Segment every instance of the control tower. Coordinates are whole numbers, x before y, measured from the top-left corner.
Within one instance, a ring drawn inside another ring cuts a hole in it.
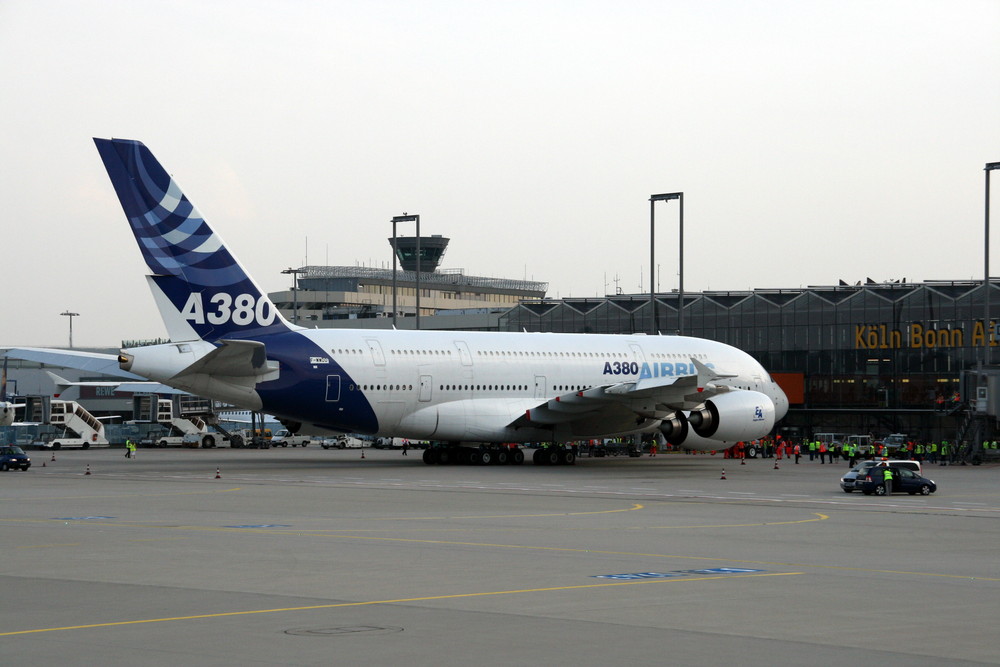
[[[432,273],[437,270],[451,239],[438,235],[419,237],[420,245],[420,273]],[[396,236],[396,251],[402,270],[415,272],[417,268],[417,237]],[[392,245],[394,239],[390,237],[387,241]]]

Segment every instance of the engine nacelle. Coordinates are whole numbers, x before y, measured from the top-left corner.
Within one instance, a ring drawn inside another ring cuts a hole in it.
[[[726,445],[720,441],[701,437],[691,428],[687,416],[681,412],[675,412],[672,416],[662,421],[659,428],[667,442],[674,446],[681,446],[689,450],[710,451],[724,448]]]
[[[15,415],[15,408],[13,404],[5,401],[0,403],[0,426],[7,426],[13,423]]]
[[[290,434],[298,435],[302,429],[302,423],[298,421],[283,419],[279,418],[279,422],[288,430]]]
[[[660,431],[670,445],[680,446],[687,438],[691,432],[687,418],[683,413],[678,411],[662,421],[659,427]]]
[[[696,434],[702,437],[725,442],[733,442],[757,439],[767,435],[773,428],[775,421],[775,405],[770,397],[760,392],[740,390],[722,394],[706,401],[703,408],[691,412],[688,418],[690,426]]]

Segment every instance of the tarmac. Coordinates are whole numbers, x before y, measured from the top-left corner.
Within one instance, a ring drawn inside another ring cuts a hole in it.
[[[924,466],[940,490],[931,496],[843,494],[837,481],[848,465],[724,460],[720,456],[671,454],[635,459],[581,459],[575,466],[426,466],[417,451],[326,450],[313,448],[273,450],[140,450],[133,461],[117,450],[32,452],[33,468],[0,474],[0,582],[5,602],[0,611],[0,659],[4,665],[408,665],[829,665],[833,664],[924,665],[1000,664],[996,630],[1000,604],[1000,466]]]

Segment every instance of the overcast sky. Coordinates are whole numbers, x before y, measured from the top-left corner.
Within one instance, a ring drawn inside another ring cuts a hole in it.
[[[684,191],[686,291],[795,287],[871,279],[982,279],[984,164],[1000,158],[1000,0],[835,0],[393,2],[0,0],[0,189],[4,286],[0,293],[0,345],[66,345],[70,308],[76,346],[116,346],[120,340],[166,335],[142,275],[147,271],[90,137],[122,137],[145,142],[261,286],[269,292],[289,286],[283,268],[311,264],[391,266],[391,216],[420,213],[423,233],[452,237],[443,265],[477,275],[544,280],[558,297],[646,291],[649,285],[649,194]],[[677,288],[676,202],[657,205],[659,288]],[[1000,221],[1000,176],[996,172],[993,219]],[[1000,244],[997,239],[991,273],[1000,276]]]

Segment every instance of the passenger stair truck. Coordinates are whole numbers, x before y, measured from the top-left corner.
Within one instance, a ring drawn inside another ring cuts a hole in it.
[[[194,414],[183,414],[181,400],[189,397],[177,396],[172,399],[165,399],[152,395],[140,395],[133,398],[135,415],[150,415],[151,420],[170,428],[167,434],[154,437],[149,441],[152,446],[164,447],[171,446],[214,447],[216,438],[209,431],[205,420]],[[154,402],[156,407],[155,415],[151,415]]]
[[[80,447],[86,450],[92,446],[110,446],[106,438],[104,425],[88,411],[76,402],[65,400],[52,400],[50,404],[49,423],[63,430],[63,435],[52,440],[47,446],[53,449],[60,449],[64,447]]]

